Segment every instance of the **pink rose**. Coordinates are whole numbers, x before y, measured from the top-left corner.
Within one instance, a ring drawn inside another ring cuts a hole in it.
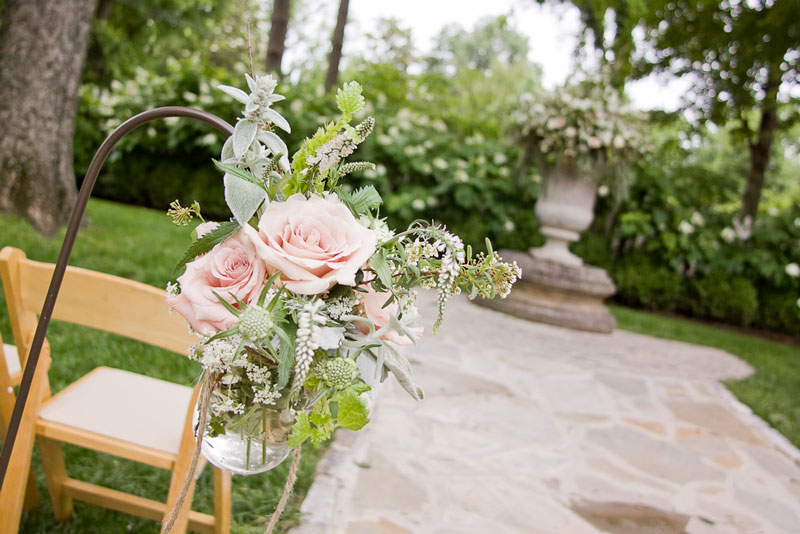
[[[197,332],[208,335],[231,328],[237,323],[237,318],[220,303],[213,292],[217,293],[233,305],[235,301],[231,294],[248,304],[257,300],[264,285],[266,277],[266,267],[256,253],[252,237],[247,233],[257,234],[251,227],[245,227],[238,232],[213,248],[207,253],[187,264],[185,272],[177,280],[180,285],[180,294],[166,298],[168,305],[182,315]],[[214,228],[204,227],[205,232]]]
[[[391,296],[390,292],[383,292],[379,293],[367,286],[368,292],[364,293],[359,293],[360,297],[360,304],[363,312],[363,316],[370,320],[375,326],[376,330],[381,328],[389,324],[392,315],[397,315],[398,311],[398,305],[396,301],[385,307],[383,306]],[[403,334],[391,330],[380,338],[398,345],[409,345],[414,342]],[[422,326],[410,328],[413,335],[418,339],[422,338],[423,332]],[[365,334],[369,332],[368,326],[361,322],[356,322],[356,325],[361,332]]]
[[[259,255],[267,265],[270,275],[281,270],[281,281],[287,289],[297,294],[312,295],[322,294],[336,284],[355,286],[355,274],[375,252],[376,235],[357,221],[347,207],[335,195],[305,197],[301,194],[294,194],[283,202],[272,202],[268,204],[258,224],[259,232],[254,242]]]

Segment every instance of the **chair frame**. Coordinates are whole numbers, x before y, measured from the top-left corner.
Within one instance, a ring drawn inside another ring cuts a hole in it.
[[[195,401],[199,393],[199,385],[194,388],[191,402],[184,421],[180,446],[176,455],[39,418],[38,413],[52,396],[47,374],[51,359],[49,345],[43,344],[42,359],[36,371],[22,417],[5,482],[0,490],[0,515],[5,518],[0,527],[0,534],[16,533],[22,510],[34,506],[38,499],[30,470],[31,456],[34,440],[38,446],[55,515],[64,521],[73,515],[73,499],[158,521],[162,520],[175,503],[188,470],[195,441],[192,422]],[[92,327],[155,345],[180,354],[187,354],[187,348],[196,341],[178,316],[169,314],[164,302],[165,292],[147,285],[106,274],[69,266],[65,272],[58,303],[53,312],[54,319]],[[167,501],[163,503],[74,479],[68,476],[60,443],[63,441],[173,471]],[[36,310],[41,309],[55,265],[28,260],[22,250],[6,247],[0,253],[0,270],[14,337],[21,363],[26,364],[37,323]],[[172,533],[183,533],[187,529],[217,534],[227,534],[230,529],[231,474],[214,467],[214,516],[191,511],[192,486]],[[12,388],[20,382],[19,374],[10,375],[3,357],[0,362],[0,415],[7,428],[14,397]]]

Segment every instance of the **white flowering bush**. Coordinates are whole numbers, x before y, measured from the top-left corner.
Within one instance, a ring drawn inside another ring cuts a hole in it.
[[[614,226],[606,230],[610,240],[580,251],[588,260],[607,267],[618,288],[617,299],[627,304],[658,310],[678,312],[697,317],[791,333],[800,335],[800,309],[796,304],[800,291],[800,277],[794,276],[800,264],[800,212],[796,206],[767,206],[755,221],[738,214],[740,184],[727,173],[712,174],[689,152],[670,143],[655,150],[652,164],[636,170],[627,198],[620,207],[620,214]],[[598,213],[607,213],[613,206],[609,199],[598,198]]]

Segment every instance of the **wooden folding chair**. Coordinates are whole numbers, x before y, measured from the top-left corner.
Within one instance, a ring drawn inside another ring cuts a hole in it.
[[[46,372],[50,361],[49,347],[45,344],[15,445],[14,452],[0,498],[0,534],[16,534],[22,508],[35,502],[36,494],[19,490],[30,485],[30,461],[34,438],[38,446],[54,512],[60,520],[67,520],[73,513],[73,499],[158,521],[162,520],[175,502],[188,470],[194,443],[192,417],[199,386],[192,388],[105,366],[97,368],[52,396]],[[168,313],[164,291],[134,281],[75,267],[68,266],[53,314],[53,319],[91,327],[145,342],[184,355],[191,344],[196,343],[180,316]],[[60,442],[65,442],[173,471],[167,501],[163,503],[70,478],[67,473]],[[14,338],[23,366],[37,323],[37,317],[47,293],[54,265],[29,260],[21,250],[7,247],[0,251],[0,271]],[[181,534],[187,530],[218,534],[227,534],[230,529],[230,474],[214,467],[214,516],[191,510],[193,485],[172,532]],[[11,367],[4,362],[0,367],[1,378],[0,414],[7,423],[13,398],[11,387],[19,382],[19,364]]]

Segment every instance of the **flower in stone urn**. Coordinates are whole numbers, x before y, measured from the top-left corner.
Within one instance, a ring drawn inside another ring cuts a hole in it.
[[[536,207],[536,213],[542,225],[540,232],[548,238],[543,247],[530,251],[535,257],[573,266],[582,266],[582,260],[569,251],[568,244],[579,239],[580,234],[592,223],[597,187],[603,179],[609,179],[612,186],[619,187],[625,183],[624,172],[630,162],[641,156],[646,146],[638,117],[627,105],[623,96],[603,80],[590,79],[577,83],[568,83],[552,91],[535,96],[528,94],[522,96],[520,108],[514,116],[523,145],[523,161],[526,165],[534,155],[544,175],[544,182]]]

